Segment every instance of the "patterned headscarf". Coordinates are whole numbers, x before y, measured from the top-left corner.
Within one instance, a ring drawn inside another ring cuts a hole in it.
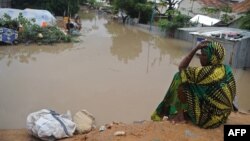
[[[208,41],[207,43],[206,41],[206,46],[209,46],[205,48],[203,48],[203,51],[207,54],[208,58],[208,64],[213,65],[221,64],[223,62],[225,54],[225,50],[223,46],[219,43],[214,41]]]

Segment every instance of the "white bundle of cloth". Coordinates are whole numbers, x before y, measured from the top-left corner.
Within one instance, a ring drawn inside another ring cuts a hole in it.
[[[76,129],[76,125],[72,120],[70,112],[64,115],[61,115],[57,113],[54,111],[46,109],[42,109],[42,110],[29,114],[27,118],[27,128],[30,134],[31,134],[43,140],[49,141],[59,139],[73,136],[73,132],[74,133]]]

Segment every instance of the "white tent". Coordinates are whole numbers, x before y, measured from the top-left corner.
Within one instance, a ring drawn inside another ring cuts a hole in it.
[[[49,25],[56,25],[56,20],[55,18],[49,11],[45,10],[31,9],[27,9],[27,8],[23,10],[23,16],[29,19],[35,18],[33,19],[37,20],[34,22],[39,25],[42,25],[43,22],[45,22]]]
[[[21,14],[23,10],[8,8],[0,8],[0,18],[2,18],[3,17],[5,13],[11,17],[13,19],[17,18],[19,15],[20,12]]]
[[[2,18],[3,17],[5,13],[9,15],[12,19],[14,19],[18,17],[19,13],[23,13],[21,14],[26,18],[30,20],[33,19],[35,19],[35,23],[38,25],[42,26],[43,23],[46,22],[48,26],[49,25],[56,25],[56,20],[54,16],[48,11],[46,10],[30,9],[24,9],[24,10],[8,8],[0,8],[0,18]]]
[[[207,16],[201,15],[197,15],[190,19],[190,22],[195,23],[199,23],[207,26],[211,26],[221,21],[218,19],[212,18]]]

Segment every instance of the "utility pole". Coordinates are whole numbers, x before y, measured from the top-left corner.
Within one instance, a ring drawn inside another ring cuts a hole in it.
[[[154,0],[154,5],[152,9],[152,12],[150,26],[150,32],[152,29],[152,25],[154,18],[155,9],[156,5],[156,0]]]

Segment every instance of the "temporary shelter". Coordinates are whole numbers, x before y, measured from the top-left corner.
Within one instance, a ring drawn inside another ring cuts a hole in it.
[[[6,13],[8,15],[13,19],[17,18],[19,15],[20,12],[21,14],[23,10],[10,8],[0,8],[0,18],[2,18]]]
[[[43,23],[46,22],[48,26],[49,25],[56,25],[56,20],[54,16],[48,11],[46,10],[30,9],[24,9],[23,12],[23,16],[29,19],[35,18],[34,19],[36,20],[35,23],[41,26],[42,26]]]
[[[1,19],[4,15],[5,14],[9,15],[12,19],[14,19],[18,17],[20,13],[26,18],[30,20],[33,19],[35,19],[35,23],[41,26],[45,23],[47,24],[45,25],[56,25],[56,20],[54,16],[48,11],[47,10],[31,9],[24,9],[24,10],[8,8],[0,8],[0,17]]]

